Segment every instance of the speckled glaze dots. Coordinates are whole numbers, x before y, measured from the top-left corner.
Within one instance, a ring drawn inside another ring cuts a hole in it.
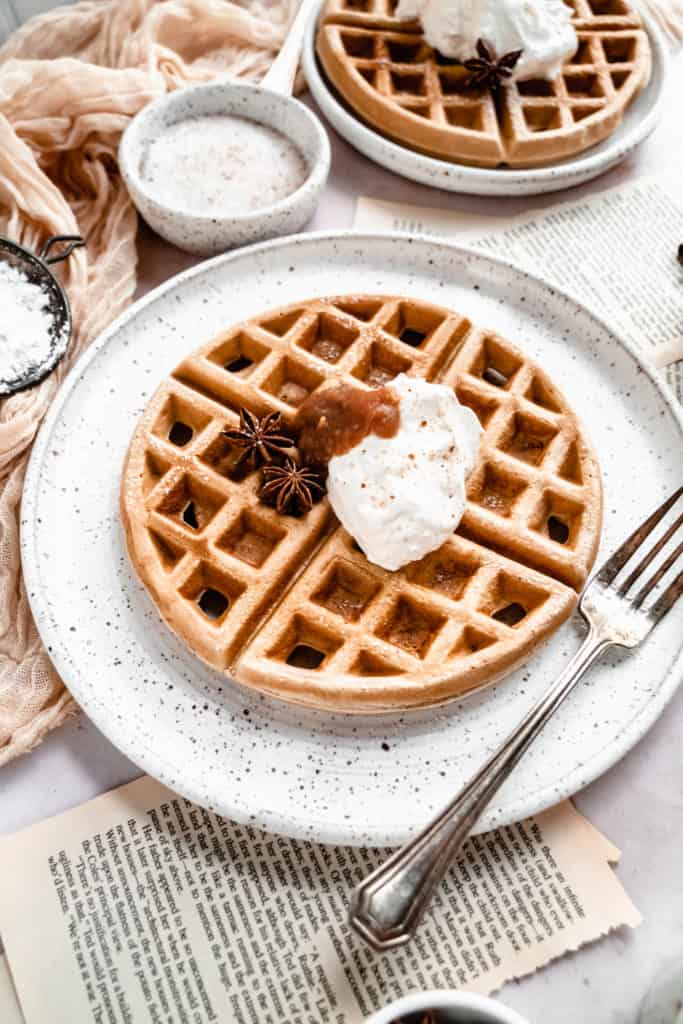
[[[183,356],[237,321],[310,296],[349,293],[402,294],[447,306],[499,332],[545,366],[585,424],[601,463],[606,498],[601,558],[680,482],[681,415],[640,358],[573,300],[524,273],[487,256],[422,239],[342,233],[304,236],[257,246],[196,267],[151,293],[118,320],[82,357],[55,400],[33,451],[22,506],[22,549],[26,583],[39,631],[65,683],[99,728],[145,770],[188,797],[241,822],[317,841],[380,845],[396,844],[443,806],[561,670],[580,642],[580,629],[570,620],[520,669],[499,684],[445,708],[369,718],[306,712],[250,692],[201,664],[165,627],[132,570],[125,552],[118,510],[119,475],[131,434],[153,391]],[[552,721],[481,820],[481,829],[523,818],[577,791],[618,760],[647,730],[672,696],[682,676],[683,606],[675,608],[637,653],[605,657]]]
[[[221,82],[188,87],[169,94],[149,105],[134,118],[122,138],[119,155],[122,174],[138,211],[158,234],[181,249],[197,254],[210,255],[270,237],[291,234],[301,229],[312,216],[329,173],[330,161],[329,139],[320,121],[299,101],[251,85]],[[260,123],[280,133],[300,154],[307,169],[304,183],[290,194],[258,209],[237,213],[233,211],[194,212],[164,201],[161,191],[145,180],[143,170],[149,144],[166,130],[182,122],[212,115],[230,115]]]

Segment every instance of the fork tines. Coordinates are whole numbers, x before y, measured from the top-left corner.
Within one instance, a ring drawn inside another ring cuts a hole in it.
[[[597,580],[605,586],[611,586],[622,569],[626,568],[654,531],[681,498],[683,494],[683,487],[679,487],[670,497],[637,528],[603,566],[597,576]],[[680,537],[683,524],[683,513],[680,513],[616,589],[619,596],[626,597],[635,583],[656,558],[676,536]],[[665,558],[662,563],[629,603],[638,609],[666,576],[683,554],[683,540]],[[650,616],[657,619],[664,615],[683,592],[683,570],[673,580],[647,611]]]

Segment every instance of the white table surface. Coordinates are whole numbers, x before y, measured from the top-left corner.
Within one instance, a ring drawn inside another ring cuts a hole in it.
[[[683,956],[683,876],[681,851],[683,844],[683,688],[657,724],[622,762],[576,797],[577,807],[624,852],[617,874],[645,919],[638,930],[623,929],[554,963],[529,978],[505,987],[500,998],[537,1024],[636,1024],[640,1001],[657,972],[677,953]],[[347,228],[351,224],[357,195],[471,212],[512,215],[590,193],[679,165],[683,190],[683,54],[675,61],[665,118],[653,137],[622,165],[591,184],[553,196],[519,199],[480,199],[441,192],[408,182],[370,163],[330,131],[333,147],[333,172],[311,229]],[[139,770],[113,747],[82,713],[50,736],[38,749],[0,770],[0,833],[9,833],[78,804],[139,775]],[[142,292],[191,264],[191,258],[167,246],[143,228],[140,241]]]

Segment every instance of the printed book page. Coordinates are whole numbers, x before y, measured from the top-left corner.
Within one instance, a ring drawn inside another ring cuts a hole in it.
[[[466,214],[454,210],[425,208],[360,197],[353,226],[358,230],[397,230],[452,238],[507,259],[571,293],[637,348],[652,365],[660,370],[679,400],[683,402],[683,268],[677,261],[677,248],[683,241],[683,189],[675,177],[656,176],[515,218]]]
[[[410,946],[377,955],[350,931],[346,920],[349,892],[384,857],[384,851],[316,845],[258,832],[215,816],[145,777],[0,841],[0,931],[26,1024],[206,1024],[360,1024],[370,1013],[414,988],[463,988],[487,994],[619,926],[637,926],[641,919],[610,866],[619,852],[567,802],[522,823],[470,839],[442,885],[427,920]]]

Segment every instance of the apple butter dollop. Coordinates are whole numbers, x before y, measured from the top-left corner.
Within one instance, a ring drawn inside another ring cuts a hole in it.
[[[388,385],[367,391],[345,383],[339,383],[328,388],[318,391],[305,400],[298,410],[295,424],[299,438],[298,447],[305,462],[314,465],[327,465],[332,457],[346,454],[372,433],[383,438],[391,438],[397,434],[400,423],[399,397]]]

